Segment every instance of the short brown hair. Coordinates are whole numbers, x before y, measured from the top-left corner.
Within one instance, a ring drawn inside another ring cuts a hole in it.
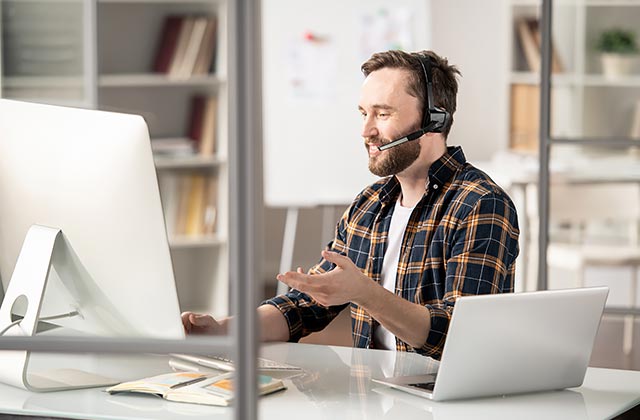
[[[457,104],[456,100],[458,87],[456,75],[462,75],[455,65],[449,65],[448,60],[439,56],[432,51],[427,50],[410,53],[398,50],[391,50],[384,52],[374,53],[371,58],[362,64],[361,69],[365,77],[377,70],[384,68],[398,68],[408,70],[410,75],[406,93],[418,98],[423,110],[426,100],[426,82],[423,70],[418,55],[428,55],[431,59],[434,105],[447,111],[451,117],[443,132],[444,137],[448,138]]]

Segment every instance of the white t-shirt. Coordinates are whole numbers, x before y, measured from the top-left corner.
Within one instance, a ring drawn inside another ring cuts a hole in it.
[[[400,251],[403,238],[408,222],[414,207],[409,208],[400,206],[400,197],[395,205],[390,224],[388,235],[387,249],[384,256],[381,277],[381,283],[384,288],[395,294],[397,271],[400,255]],[[374,343],[376,348],[392,350],[396,350],[395,336],[386,329],[382,325],[378,325],[373,334]]]

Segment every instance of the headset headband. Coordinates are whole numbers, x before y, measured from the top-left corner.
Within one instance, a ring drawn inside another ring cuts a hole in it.
[[[426,54],[416,54],[423,70],[426,86],[426,94],[423,112],[422,129],[431,126],[428,132],[443,132],[450,115],[446,110],[435,107],[434,103],[433,94],[432,67],[432,58]]]

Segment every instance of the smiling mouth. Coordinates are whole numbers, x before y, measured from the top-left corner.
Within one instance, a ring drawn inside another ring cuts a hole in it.
[[[369,144],[368,148],[369,156],[375,156],[383,152],[378,149],[378,147],[382,144]]]

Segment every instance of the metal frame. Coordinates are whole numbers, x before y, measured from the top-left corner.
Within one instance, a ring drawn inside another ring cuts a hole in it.
[[[258,182],[262,170],[259,151],[262,145],[261,104],[261,74],[260,25],[261,13],[259,0],[229,1],[230,31],[231,39],[235,40],[235,48],[229,48],[229,71],[231,75],[229,83],[230,123],[230,177],[231,183],[230,214],[235,215],[230,232],[230,279],[236,318],[233,331],[236,340],[235,357],[237,362],[236,381],[235,419],[257,419],[257,374],[256,365],[258,328],[255,308],[257,301],[256,287],[261,258],[258,237],[259,228],[258,209],[262,204],[262,197]]]
[[[581,145],[600,145],[610,147],[622,147],[637,146],[637,141],[629,138],[553,138],[550,132],[551,84],[551,38],[553,11],[553,0],[543,0],[541,18],[541,62],[540,139],[539,150],[540,160],[538,186],[539,206],[539,231],[538,290],[547,290],[548,282],[547,251],[549,239],[549,162],[551,146],[560,144]],[[640,315],[640,308],[628,307],[605,308],[605,313],[621,315]]]
[[[538,290],[545,290],[547,286],[547,258],[549,211],[549,157],[552,140],[550,136],[550,113],[551,47],[552,9],[552,0],[543,0],[542,5],[541,26],[541,72],[540,127],[539,152],[540,164],[538,177],[539,219],[539,246],[538,269]]]
[[[132,338],[24,337],[8,336],[0,337],[0,350],[21,350],[74,353],[88,352],[103,353],[208,353],[212,351],[234,349],[237,363],[236,380],[235,419],[257,419],[257,381],[256,362],[258,333],[255,306],[257,302],[255,289],[257,284],[260,255],[258,236],[259,224],[257,209],[262,197],[257,181],[261,169],[257,149],[261,146],[260,23],[260,0],[235,0],[228,2],[229,12],[230,32],[234,45],[230,45],[229,58],[230,74],[235,75],[229,79],[230,169],[231,186],[230,211],[234,217],[230,230],[230,278],[235,319],[232,337],[193,337],[186,340],[171,340]],[[91,1],[86,12],[89,14],[96,11],[90,7],[95,4]]]

